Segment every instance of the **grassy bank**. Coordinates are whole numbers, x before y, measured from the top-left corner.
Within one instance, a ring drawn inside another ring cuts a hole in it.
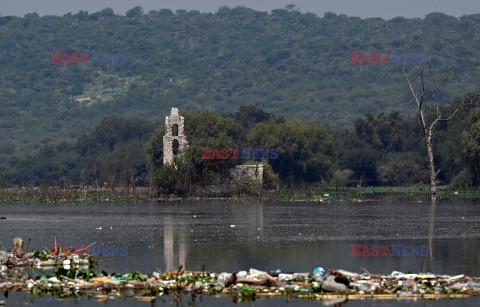
[[[124,188],[106,189],[96,188],[82,189],[62,189],[55,187],[43,187],[35,188],[12,188],[0,189],[0,202],[27,203],[47,203],[76,202],[116,202],[139,201],[153,200],[152,194],[149,189],[144,187],[133,189]]]
[[[347,188],[339,188],[337,189],[333,188],[327,189],[323,188],[316,188],[313,190],[321,192],[324,191],[333,195],[354,195],[377,194],[392,194],[415,195],[428,195],[430,192],[430,186],[425,185],[423,186],[397,187],[377,187]],[[441,186],[437,186],[437,195],[440,196],[457,195],[461,196],[480,195],[480,187],[459,187]]]
[[[258,200],[309,201],[327,202],[333,200],[350,201],[354,202],[386,200],[391,199],[404,199],[416,202],[429,201],[429,186],[414,186],[412,187],[392,187],[330,188],[315,187],[311,188],[295,188],[289,189],[283,188],[276,191],[264,191],[259,195],[224,196],[214,197],[196,197],[182,198],[174,196],[159,198],[149,189],[144,187],[133,189],[123,188],[107,189],[95,188],[67,190],[54,187],[26,188],[8,188],[0,189],[0,202],[15,203],[56,203],[69,202],[73,203],[82,202],[122,202],[184,200],[229,200],[233,201],[244,200]],[[480,187],[460,188],[455,188],[447,186],[438,186],[438,200],[457,199],[480,199]]]

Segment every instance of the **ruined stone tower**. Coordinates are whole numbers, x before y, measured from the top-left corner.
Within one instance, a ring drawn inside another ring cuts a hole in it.
[[[165,118],[165,125],[166,131],[163,137],[163,164],[171,164],[173,161],[173,156],[177,154],[181,154],[188,146],[188,142],[184,133],[184,117],[179,115],[177,108],[171,108],[171,114]]]

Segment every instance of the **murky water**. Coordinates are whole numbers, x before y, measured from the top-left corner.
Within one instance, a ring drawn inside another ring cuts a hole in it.
[[[190,270],[201,270],[203,264],[207,270],[218,272],[246,270],[253,268],[269,271],[279,269],[285,272],[311,271],[314,267],[321,266],[326,269],[339,268],[360,272],[363,267],[371,273],[389,273],[394,270],[415,272],[424,271],[440,274],[464,274],[480,276],[480,205],[472,201],[453,201],[439,202],[433,207],[428,203],[419,203],[400,201],[383,201],[364,203],[338,202],[323,203],[313,202],[244,202],[199,201],[195,202],[135,203],[25,204],[0,204],[0,216],[5,216],[7,220],[0,220],[0,241],[9,248],[14,237],[31,238],[30,248],[42,249],[54,243],[54,232],[58,243],[65,245],[88,245],[95,242],[99,244],[117,246],[128,245],[128,255],[112,259],[104,256],[101,268],[111,272],[123,273],[134,270],[149,272],[156,270],[176,269],[180,263]],[[352,256],[352,244],[390,246],[388,256]],[[428,256],[392,256],[391,244],[400,244],[410,246],[428,246]],[[261,305],[272,301],[263,299],[255,303]],[[361,303],[349,301],[348,306]],[[75,302],[67,300],[60,304]],[[316,302],[301,301],[308,304]]]

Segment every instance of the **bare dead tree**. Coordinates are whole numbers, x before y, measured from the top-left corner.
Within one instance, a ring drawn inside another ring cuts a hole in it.
[[[464,106],[471,97],[468,94],[461,97],[460,103],[456,106],[449,116],[443,116],[440,109],[436,96],[437,93],[450,81],[454,74],[451,74],[438,82],[432,75],[432,68],[430,62],[425,63],[427,64],[416,64],[416,68],[414,76],[412,80],[410,79],[408,74],[405,70],[405,64],[403,67],[403,71],[409,85],[411,92],[415,99],[417,115],[419,119],[427,147],[429,161],[430,179],[430,189],[432,200],[436,199],[436,178],[441,170],[435,171],[433,144],[432,145],[434,129],[438,122],[451,120],[453,116],[457,113],[460,108]],[[433,102],[436,114],[436,116],[429,122],[427,122],[424,112],[426,102]]]

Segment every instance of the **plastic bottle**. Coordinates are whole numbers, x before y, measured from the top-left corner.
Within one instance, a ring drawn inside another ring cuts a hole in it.
[[[360,290],[364,290],[365,291],[369,289],[370,288],[366,285],[361,283],[355,282],[350,282],[349,286],[356,287]]]
[[[334,292],[343,292],[347,291],[347,289],[345,285],[334,281],[334,276],[328,276],[326,280],[322,282],[322,288],[327,291]]]
[[[323,281],[325,278],[325,271],[322,267],[318,267],[314,269],[313,272],[315,280],[319,281]]]

